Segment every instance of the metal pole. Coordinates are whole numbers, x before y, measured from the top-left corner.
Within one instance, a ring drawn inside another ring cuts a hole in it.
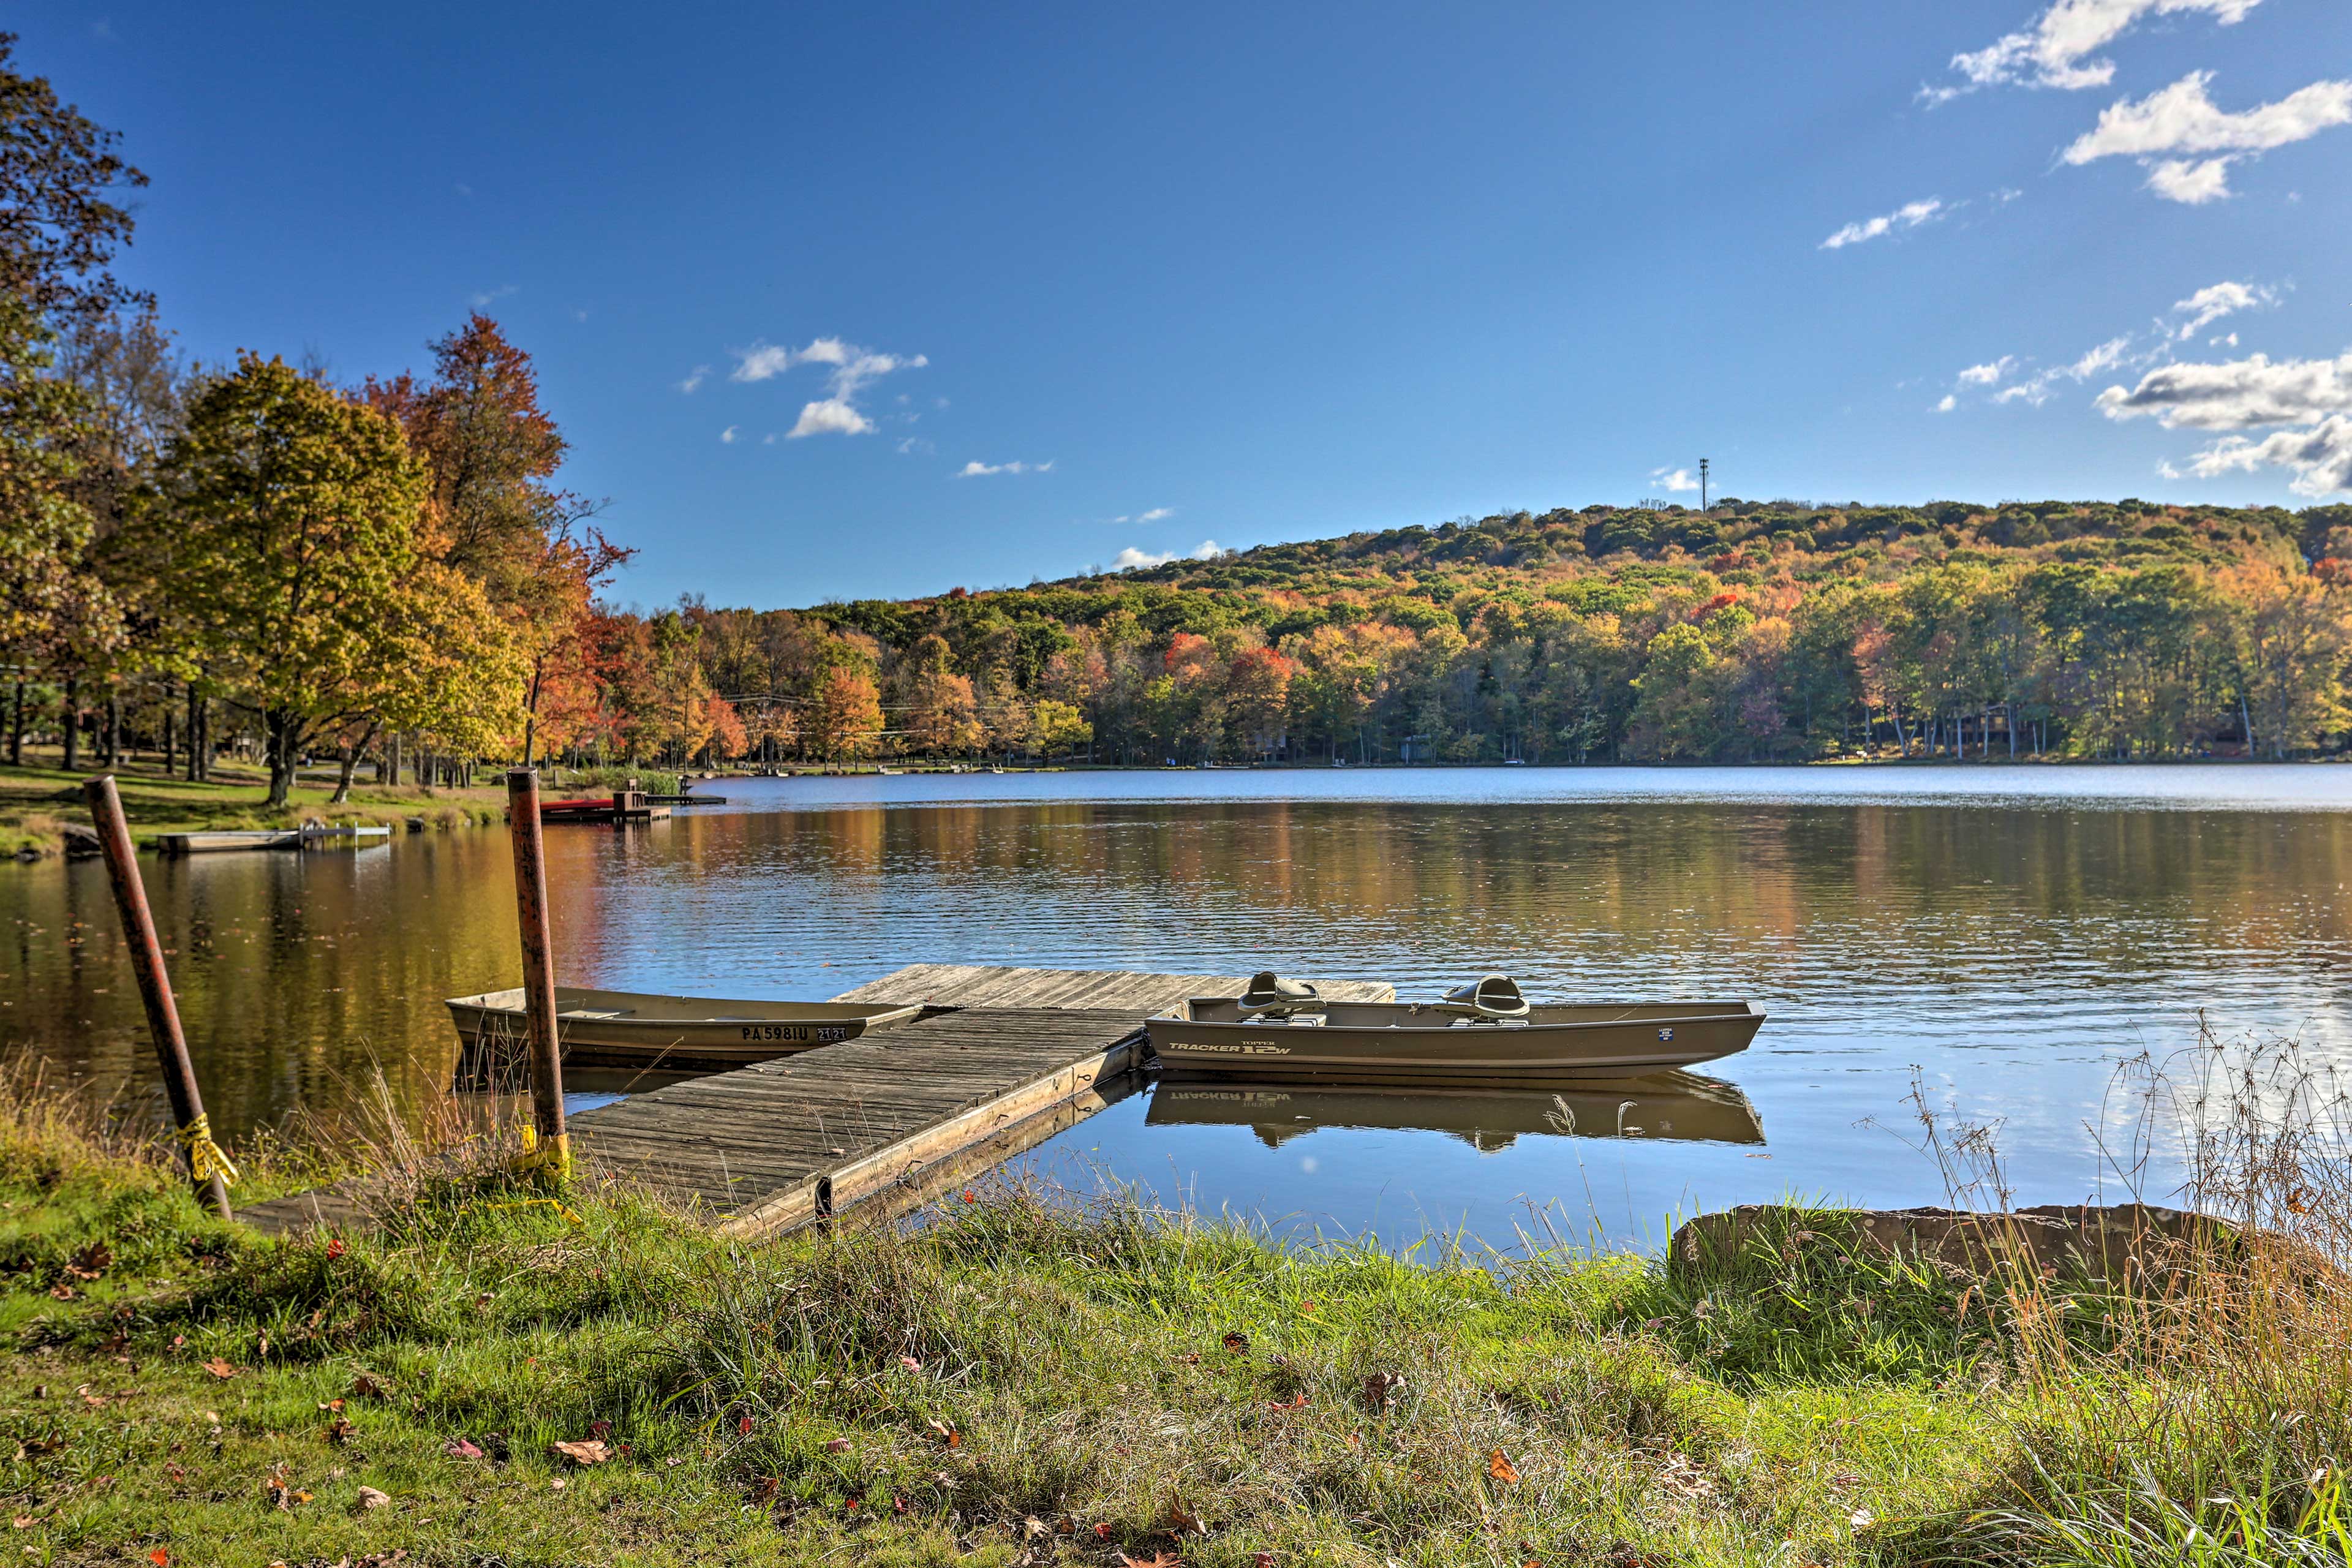
[[[1703,458],[1701,463],[1702,510],[1703,514],[1709,510],[1708,494],[1709,460]]]
[[[236,1173],[212,1139],[114,779],[108,774],[85,781],[84,795],[92,812],[167,1091],[177,1134],[197,1194],[224,1219],[233,1218],[226,1187]]]
[[[533,1102],[533,1126],[528,1164],[551,1168],[559,1180],[568,1177],[570,1158],[563,1108],[552,947],[550,935],[537,773],[533,769],[509,770],[509,812],[523,966],[528,1050]]]

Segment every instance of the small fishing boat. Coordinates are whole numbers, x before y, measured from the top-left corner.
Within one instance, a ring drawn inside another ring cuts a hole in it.
[[[1670,1071],[1617,1084],[1581,1083],[1564,1090],[1431,1086],[1402,1088],[1349,1083],[1238,1082],[1185,1076],[1163,1076],[1151,1091],[1146,1124],[1248,1126],[1264,1145],[1274,1149],[1320,1128],[1432,1130],[1455,1136],[1482,1152],[1497,1152],[1523,1135],[1618,1138],[1757,1144],[1765,1141],[1756,1109],[1734,1084],[1696,1074]]]
[[[1746,1049],[1767,1016],[1747,1001],[1530,1005],[1507,975],[1491,974],[1431,1003],[1368,1003],[1326,1000],[1311,985],[1265,972],[1255,976],[1241,997],[1193,998],[1179,1015],[1148,1019],[1149,1041],[1163,1068],[1232,1076],[1405,1083],[1494,1083],[1506,1085],[1593,1079],[1626,1079],[1720,1058]]]
[[[922,1005],[817,1003],[701,998],[558,986],[556,990],[559,1041],[564,1062],[596,1066],[719,1069],[747,1065],[858,1037],[868,1030],[916,1017]],[[520,1050],[527,1037],[524,992],[516,988],[447,1000],[454,1024],[469,1059]]]

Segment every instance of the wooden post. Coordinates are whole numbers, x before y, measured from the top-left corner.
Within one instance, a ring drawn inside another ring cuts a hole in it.
[[[178,1137],[196,1193],[225,1220],[232,1217],[226,1184],[236,1178],[235,1169],[213,1141],[197,1087],[114,778],[110,774],[87,781],[83,792],[92,812],[163,1077]]]
[[[528,1050],[533,1103],[533,1136],[528,1163],[551,1169],[560,1181],[569,1175],[569,1152],[563,1109],[552,947],[550,935],[537,774],[531,769],[508,771],[510,826],[524,975]]]

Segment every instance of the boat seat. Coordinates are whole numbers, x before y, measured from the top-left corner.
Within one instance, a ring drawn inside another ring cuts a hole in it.
[[[1441,1010],[1476,1022],[1499,1022],[1526,1019],[1530,1007],[1513,980],[1502,973],[1491,973],[1475,982],[1447,992],[1436,1006]]]
[[[1253,976],[1236,1005],[1243,1017],[1285,1018],[1300,1013],[1321,1013],[1327,1005],[1312,984],[1287,978],[1266,970]]]

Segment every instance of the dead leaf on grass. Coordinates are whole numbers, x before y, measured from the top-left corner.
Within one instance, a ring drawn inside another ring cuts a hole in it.
[[[1521,1479],[1519,1471],[1514,1467],[1502,1450],[1497,1447],[1490,1455],[1487,1467],[1490,1477],[1496,1480],[1507,1483],[1517,1483]]]
[[[66,1272],[75,1279],[86,1281],[97,1280],[110,1268],[114,1257],[104,1241],[94,1241],[76,1250],[71,1256],[66,1267]]]
[[[239,1370],[221,1358],[215,1357],[203,1363],[203,1369],[217,1379],[226,1380],[239,1375]]]
[[[358,1489],[357,1495],[359,1507],[363,1510],[378,1509],[388,1505],[392,1500],[387,1493],[370,1486],[362,1485]]]
[[[826,1451],[833,1453],[846,1453],[852,1447],[851,1440],[845,1436],[837,1436],[827,1441],[824,1446]]]
[[[389,1397],[389,1386],[369,1373],[362,1372],[354,1375],[351,1392],[353,1397],[382,1400]]]
[[[478,1459],[484,1457],[483,1450],[470,1441],[463,1437],[458,1437],[446,1444],[444,1450],[446,1455],[463,1459]]]
[[[1228,1352],[1237,1355],[1246,1353],[1249,1347],[1249,1342],[1246,1335],[1237,1331],[1229,1331],[1223,1336],[1222,1344]]]
[[[556,1441],[550,1445],[551,1451],[583,1466],[605,1463],[612,1456],[606,1444],[601,1438],[576,1442]]]

